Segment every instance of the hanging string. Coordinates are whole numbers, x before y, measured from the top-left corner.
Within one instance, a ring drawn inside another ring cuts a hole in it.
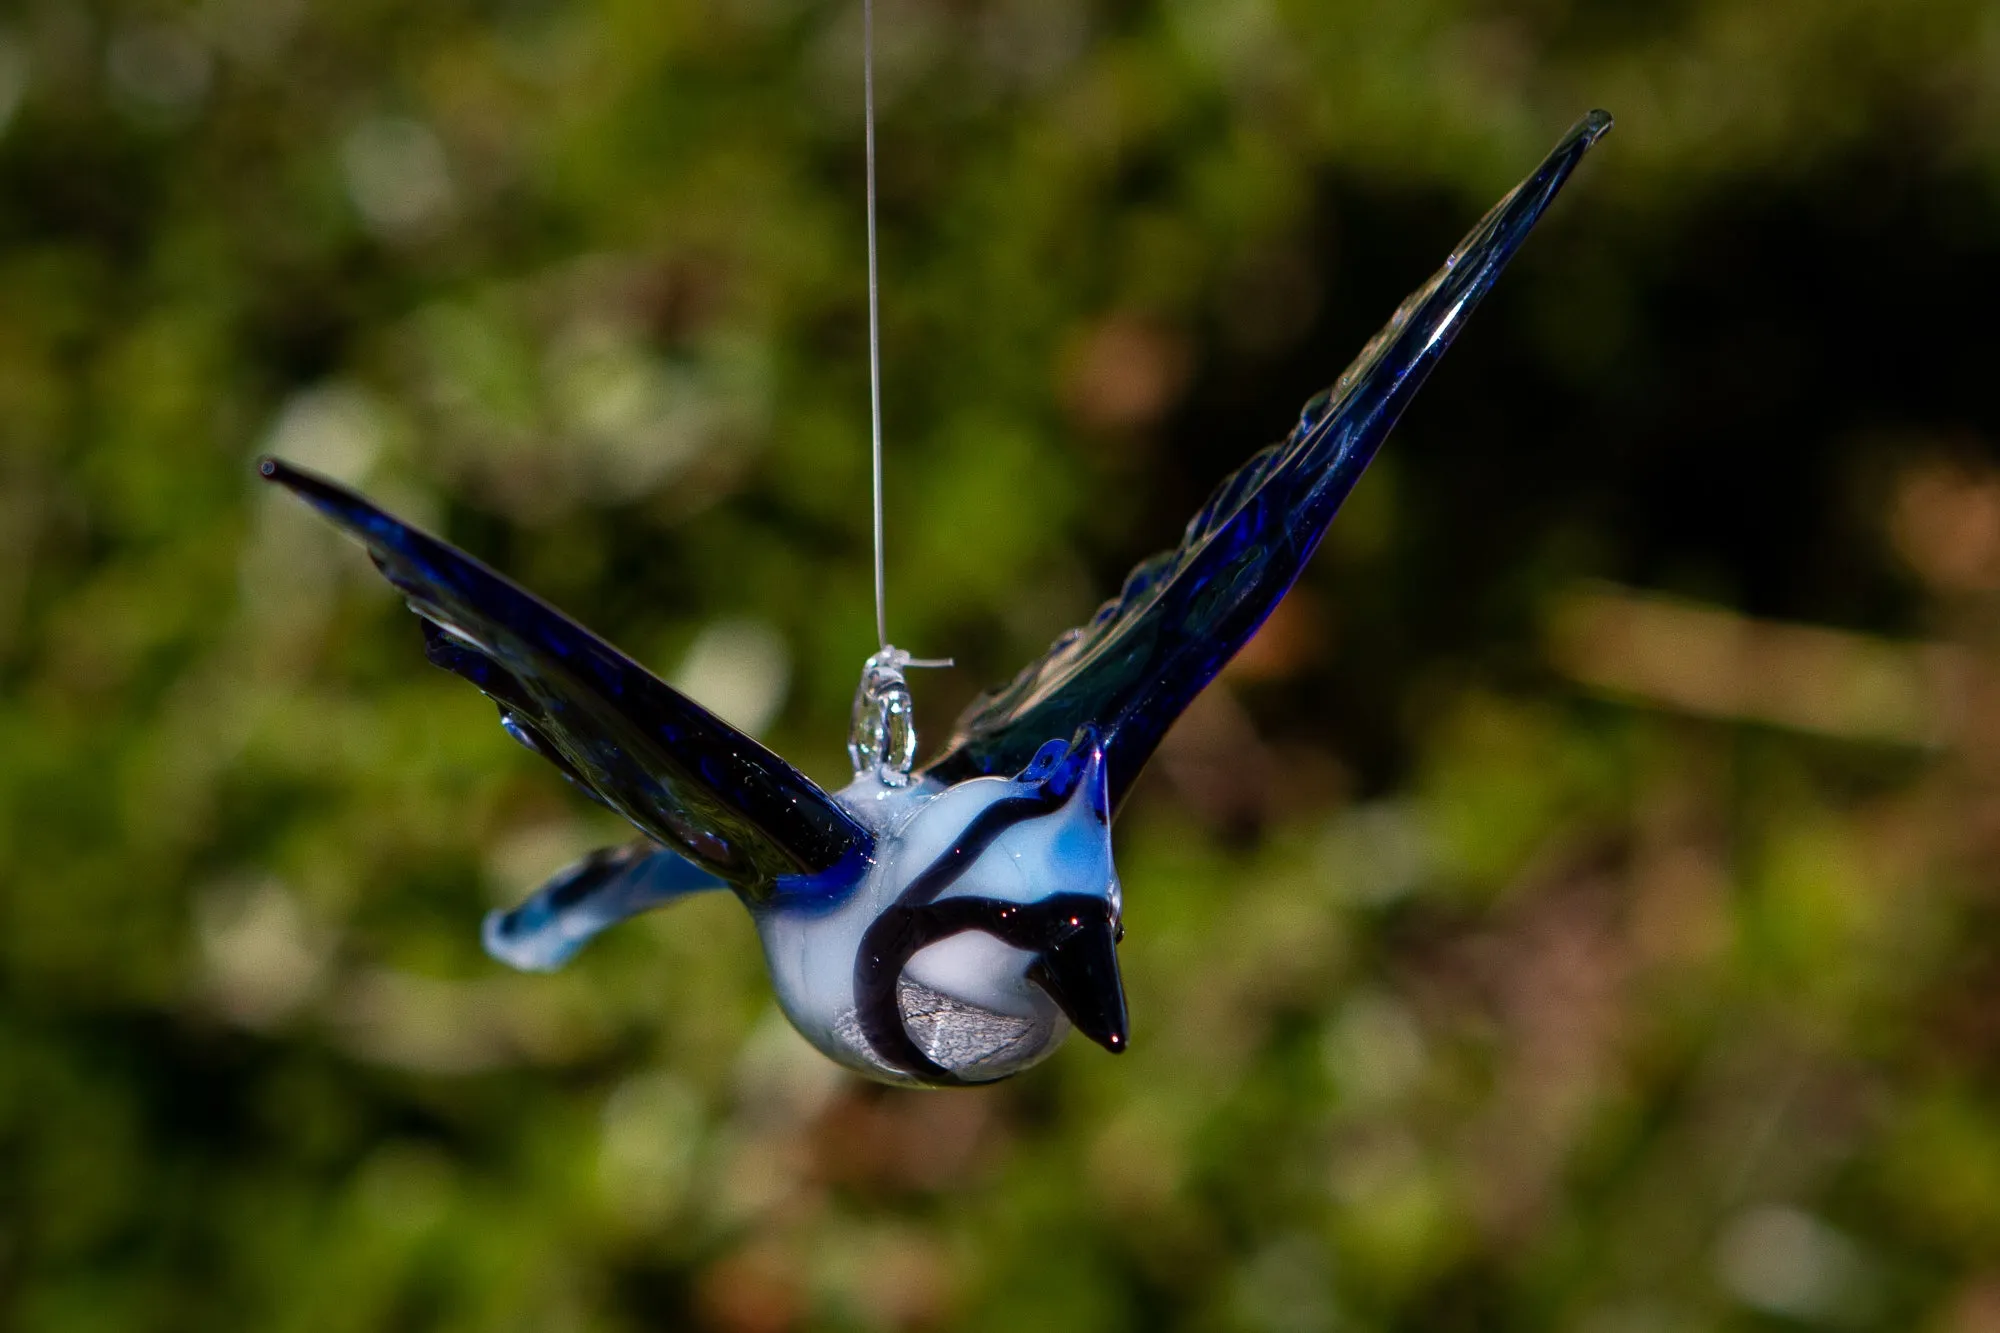
[[[903,673],[907,667],[950,667],[951,659],[919,660],[890,645],[886,628],[883,468],[874,73],[873,0],[862,0],[863,16],[869,335],[874,583],[878,651],[865,662],[853,706],[848,749],[858,778],[870,774],[885,787],[898,788],[909,784],[917,744],[911,695]]]
[[[875,126],[873,0],[863,0],[865,132],[870,374],[871,405],[874,586],[878,650],[888,651],[884,559],[883,434],[882,426]]]

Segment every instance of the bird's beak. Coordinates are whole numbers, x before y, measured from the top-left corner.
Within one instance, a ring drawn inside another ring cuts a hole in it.
[[[1127,1009],[1116,954],[1116,928],[1110,919],[1108,904],[1103,906],[1101,915],[1080,913],[1070,918],[1053,943],[1047,945],[1026,975],[1049,995],[1078,1031],[1114,1054],[1127,1050]]]

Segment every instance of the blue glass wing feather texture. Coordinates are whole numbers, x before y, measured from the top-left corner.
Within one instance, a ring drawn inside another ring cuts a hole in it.
[[[595,799],[624,816],[643,832],[721,879],[756,893],[784,878],[818,873],[865,854],[869,834],[852,816],[793,766],[679,693],[609,644],[464,552],[404,524],[340,485],[273,459],[260,462],[261,475],[288,488],[365,545],[375,564],[422,618],[429,660],[471,681],[498,704],[505,729]]]
[[[1188,526],[1179,547],[1142,562],[1088,624],[1066,634],[1007,687],[973,702],[929,772],[945,782],[1018,769],[1043,741],[1089,723],[1104,737],[1114,803],[1119,803],[1173,721],[1258,629],[1299,576],[1336,512],[1397,420],[1589,147],[1610,128],[1610,116],[1594,111],[1571,130],[1538,170],[1490,211],[1429,280],[1405,301],[1333,387],[1309,401],[1290,437],[1265,449],[1223,481]]]
[[[423,621],[426,657],[474,684],[497,704],[505,729],[592,799],[628,819],[644,840],[596,853],[559,874],[516,908],[488,916],[482,940],[494,958],[529,971],[558,967],[604,927],[698,891],[730,887],[755,919],[780,1005],[801,1034],[834,1060],[881,1081],[936,1086],[994,1081],[1045,1059],[1073,1027],[1113,1052],[1127,1049],[1126,1012],[1115,947],[1122,934],[1122,892],[1110,854],[1114,812],[1170,725],[1261,625],[1294,582],[1389,430],[1591,145],[1610,128],[1610,116],[1594,111],[1574,126],[1534,173],[1489,212],[1335,383],[1306,406],[1293,432],[1226,478],[1187,527],[1179,547],[1142,562],[1115,597],[1002,688],[973,702],[941,752],[919,773],[855,756],[855,781],[832,794],[595,635],[462,551],[404,524],[335,482],[270,458],[259,469],[356,538]],[[883,736],[887,711],[862,728],[862,708],[907,708],[907,692],[888,650],[870,661],[857,702],[857,735]]]

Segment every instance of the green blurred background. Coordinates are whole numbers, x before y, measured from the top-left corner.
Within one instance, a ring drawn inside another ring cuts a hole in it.
[[[611,934],[558,977],[513,976],[480,955],[478,916],[619,830],[502,734],[486,701],[422,661],[417,628],[355,550],[251,475],[260,450],[341,476],[515,575],[834,784],[853,679],[871,643],[858,6],[787,0],[9,0],[0,7],[0,1328],[28,1330],[1385,1330],[2000,1329],[2000,482],[1991,307],[2000,290],[2000,17],[1987,0],[884,0],[879,13],[890,614],[895,641],[961,664],[916,681],[929,737],[1167,544],[1213,482],[1288,424],[1465,229],[1591,105],[1620,116],[1408,416],[1280,615],[1169,739],[1119,827],[1135,1049],[1118,1060],[1083,1042],[1008,1085],[939,1095],[866,1087],[819,1060],[778,1017],[747,920],[727,899],[694,901]]]

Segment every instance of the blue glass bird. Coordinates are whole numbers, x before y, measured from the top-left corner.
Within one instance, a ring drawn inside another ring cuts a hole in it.
[[[777,755],[700,707],[598,637],[463,552],[400,522],[338,484],[269,458],[259,468],[359,540],[421,618],[430,661],[469,680],[498,704],[502,726],[589,796],[632,822],[644,839],[592,855],[483,927],[487,951],[519,969],[555,969],[606,926],[698,891],[729,887],[754,916],[780,1005],[800,1032],[831,1059],[884,1082],[940,1086],[996,1081],[1039,1062],[1074,1028],[1115,1053],[1128,1045],[1126,1005],[1117,960],[1122,900],[1109,837],[1112,817],[1171,723],[1253,634],[1291,586],[1388,431],[1610,118],[1595,111],[1576,124],[1535,172],[1485,216],[1434,276],[1407,299],[1333,387],[1308,402],[1293,431],[1226,479],[1188,525],[1180,545],[1137,566],[1118,595],[1005,686],[970,705],[941,753],[917,771],[903,652],[887,648],[867,662],[854,707],[852,784],[830,795]]]

